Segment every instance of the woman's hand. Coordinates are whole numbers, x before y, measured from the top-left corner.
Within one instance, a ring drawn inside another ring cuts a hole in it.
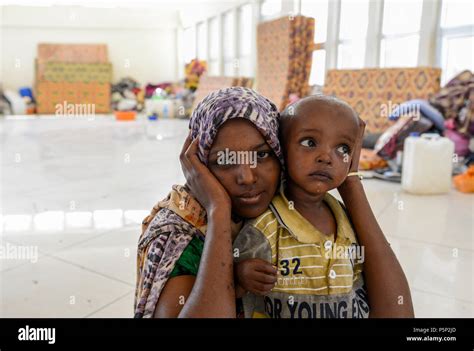
[[[369,203],[360,179],[355,176],[350,176],[337,188],[341,196],[354,229],[360,246],[365,249],[365,260],[363,265],[364,275],[370,307],[370,317],[376,317],[393,318],[397,317],[414,318],[413,306],[408,283],[400,264],[378,223]],[[365,126],[364,122],[360,119],[359,128],[359,137],[355,145],[350,172],[357,172]],[[400,298],[403,303],[399,304]]]
[[[198,139],[192,140],[190,135],[188,135],[181,151],[180,158],[181,166],[186,179],[186,183],[193,195],[206,210],[208,214],[212,214],[214,210],[219,209],[219,211],[231,210],[231,201],[229,195],[221,184],[209,170],[200,160],[197,154],[198,148]]]
[[[349,170],[349,172],[357,172],[358,170],[359,163],[363,140],[366,123],[359,117],[359,129],[357,138],[354,147],[354,152],[352,156],[351,163]],[[346,180],[338,187],[338,191],[342,190],[353,181],[359,182],[360,181],[359,177],[355,176],[346,177]]]
[[[358,136],[356,142],[354,146],[354,151],[349,172],[357,172],[359,164],[360,156],[364,134],[366,124],[359,116],[359,129]]]
[[[231,232],[231,202],[227,193],[220,183],[199,159],[197,153],[197,140],[192,141],[188,135],[180,155],[180,160],[183,172],[187,181],[187,185],[192,194],[206,210],[208,219],[205,239],[197,277],[185,276],[174,277],[168,281],[161,295],[154,315],[160,317],[167,317],[200,318],[206,317],[221,318],[236,318],[236,301],[235,296]],[[176,300],[185,296],[184,306],[177,306]]]

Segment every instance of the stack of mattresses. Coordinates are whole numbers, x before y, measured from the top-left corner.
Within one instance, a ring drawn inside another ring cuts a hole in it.
[[[303,97],[309,94],[309,79],[311,68],[314,45],[314,19],[302,16],[286,17],[259,24],[257,32],[257,73],[256,90],[273,101],[281,111],[288,104],[290,95],[293,94],[297,97]]]
[[[419,67],[415,68],[389,68],[329,70],[326,76],[323,93],[336,96],[350,104],[366,123],[366,133],[382,133],[395,123],[387,118],[397,105],[413,99],[428,99],[440,90],[440,81],[441,69],[428,67]]]
[[[205,72],[200,78],[198,87],[196,91],[192,109],[194,110],[197,104],[209,94],[213,91],[228,87],[238,86],[252,88],[253,80],[252,78],[244,77],[235,77],[213,76],[208,76]]]
[[[91,106],[86,111],[97,113],[106,113],[110,111],[110,83],[112,79],[112,65],[108,61],[107,46],[100,44],[39,44],[36,62],[35,82],[37,101],[37,112],[41,114],[49,114],[53,113],[64,114],[64,106]]]

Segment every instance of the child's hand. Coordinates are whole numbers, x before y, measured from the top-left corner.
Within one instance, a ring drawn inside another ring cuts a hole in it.
[[[244,260],[235,264],[235,275],[237,284],[245,290],[258,295],[264,295],[270,292],[273,288],[277,280],[277,269],[270,263],[261,259],[254,258],[256,259],[250,259]]]

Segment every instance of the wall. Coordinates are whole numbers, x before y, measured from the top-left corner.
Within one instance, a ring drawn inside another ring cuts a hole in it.
[[[6,89],[16,89],[21,86],[32,86],[34,82],[34,59],[36,55],[38,43],[104,43],[108,45],[109,60],[113,65],[113,76],[114,82],[125,76],[131,76],[142,84],[149,82],[160,82],[178,79],[177,54],[177,44],[176,35],[179,22],[178,12],[174,9],[164,10],[158,7],[146,8],[93,8],[73,6],[33,7],[13,6],[4,6],[0,12],[2,21],[0,29],[1,41],[0,63],[2,68],[0,81]]]

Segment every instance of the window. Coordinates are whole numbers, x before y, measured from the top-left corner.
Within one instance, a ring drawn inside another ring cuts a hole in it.
[[[223,45],[224,53],[223,51],[224,61],[224,76],[234,76],[235,72],[234,73],[235,61],[234,63],[235,55],[235,25],[233,12],[229,11],[224,14],[223,19]]]
[[[413,35],[397,38],[383,39],[381,43],[381,56],[380,67],[415,67],[417,64],[419,41],[419,35]]]
[[[344,40],[358,38],[360,39],[365,37],[367,33],[369,1],[367,0],[341,0],[341,7],[340,30],[339,37]]]
[[[301,0],[301,11],[302,15],[314,18],[315,20],[315,32],[314,41],[317,45],[317,49],[313,53],[313,58],[309,83],[311,85],[317,84],[318,85],[323,85],[325,76],[326,64],[326,56],[325,43],[327,39],[328,13],[328,0]]]
[[[315,20],[315,43],[324,43],[327,37],[328,11],[328,0],[302,0],[301,5],[301,11],[302,15],[314,18]]]
[[[469,0],[443,0],[442,4],[442,8],[441,23],[442,27],[455,27],[460,26],[473,25],[474,3]]]
[[[268,17],[272,17],[282,12],[282,0],[264,0],[261,5],[261,15],[263,18]]]
[[[442,58],[443,66],[444,81],[446,82],[462,71],[468,69],[474,72],[474,57],[473,53],[474,47],[474,36],[469,36],[446,38],[444,39],[442,44],[443,48]]]
[[[365,39],[361,39],[357,40],[352,40],[349,42],[342,43],[338,45],[338,49],[337,68],[360,68],[364,67],[365,59],[365,46],[366,44]]]
[[[439,45],[441,45],[442,84],[445,84],[457,74],[464,70],[468,69],[474,71],[474,59],[473,55],[474,47],[474,2],[466,0],[462,1],[458,0],[443,0],[442,4],[441,19],[441,39]]]
[[[245,76],[249,77],[253,75],[252,68],[251,56],[252,46],[252,12],[252,6],[249,4],[240,7],[238,11],[238,21],[239,27],[238,31],[239,35],[238,58],[238,72],[237,72],[239,76]]]
[[[205,25],[204,23],[199,23],[197,26],[197,57],[201,60],[207,60],[207,34],[206,30]]]
[[[324,85],[325,71],[326,63],[325,65],[326,57],[326,50],[316,50],[313,52],[312,67],[309,82],[310,86],[316,84],[322,86]]]
[[[420,29],[423,0],[385,0],[384,4],[382,34],[381,48],[380,53],[380,67],[413,67],[417,65],[420,35]]]
[[[184,56],[183,56],[185,64],[189,63],[192,59],[196,58],[196,44],[195,31],[194,27],[190,27],[185,29],[184,30]]]
[[[218,19],[214,17],[214,18],[210,19],[208,23],[209,33],[209,50],[208,69],[209,75],[215,76],[220,74],[219,69],[219,38],[218,23]]]
[[[384,0],[383,27],[383,34],[388,35],[407,34],[419,32],[420,28],[422,8],[423,0]]]
[[[369,0],[341,0],[341,9],[338,51],[338,57],[337,64],[338,68],[361,68],[364,66],[367,29],[368,25],[368,20]]]

